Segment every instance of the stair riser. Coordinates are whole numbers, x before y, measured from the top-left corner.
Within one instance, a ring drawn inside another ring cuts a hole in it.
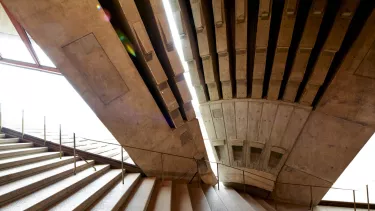
[[[81,204],[77,207],[74,210],[74,211],[78,211],[85,210],[91,206],[94,203],[107,191],[115,185],[121,178],[121,174],[120,174],[113,179],[113,180],[108,183],[98,191],[90,196],[85,202]]]
[[[9,158],[19,156],[28,155],[38,153],[45,152],[48,150],[43,148],[41,149],[36,148],[35,150],[23,151],[19,152],[5,153],[0,155],[0,159]]]
[[[75,158],[70,158],[72,159],[67,159],[63,160],[60,162],[50,164],[42,166],[28,170],[13,174],[8,175],[1,177],[0,178],[0,185],[7,183],[33,175],[37,174],[41,172],[49,170],[53,168],[59,167],[70,163],[73,163],[74,159]]]
[[[4,134],[0,134],[0,138],[5,138],[7,136]]]
[[[29,148],[33,146],[33,144],[31,143],[29,144],[22,144],[10,145],[6,146],[4,145],[0,145],[0,150],[10,150],[14,149]]]
[[[39,157],[23,160],[12,162],[11,162],[4,164],[0,165],[0,170],[22,165],[36,162],[45,160],[59,157],[59,155],[57,154],[50,154],[52,155],[48,155],[40,157]]]
[[[44,210],[56,204],[64,199],[69,196],[73,194],[73,193],[86,185],[91,182],[105,173],[110,169],[109,165],[108,167],[98,170],[94,173],[82,180],[78,182],[74,185],[68,187],[62,191],[60,191],[60,192],[50,196],[50,197],[27,209],[25,210],[29,211],[33,211]]]
[[[1,206],[16,200],[22,197],[38,190],[42,188],[52,184],[73,174],[73,169],[69,169],[65,171],[53,176],[38,182],[34,183],[30,185],[19,189],[8,193],[0,197],[0,206]],[[80,166],[77,166],[76,171],[77,172],[79,172],[88,168],[92,166],[93,164],[94,163],[86,164],[86,163]]]
[[[121,207],[125,202],[128,198],[132,192],[134,188],[138,183],[141,177],[138,177],[132,184],[129,188],[129,191],[125,194],[123,196],[116,204],[111,210],[119,210]]]

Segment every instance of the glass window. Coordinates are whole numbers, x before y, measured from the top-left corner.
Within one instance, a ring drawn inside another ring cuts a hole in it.
[[[0,53],[2,58],[19,61],[31,63],[35,63],[33,59],[16,30],[6,13],[4,9],[0,3]]]
[[[370,203],[375,203],[375,168],[373,168],[375,159],[375,135],[373,135],[363,147],[360,151],[344,171],[336,181],[333,186],[339,188],[352,189],[356,190],[355,192],[356,198],[356,202],[367,203],[366,184],[369,187]],[[324,197],[323,200],[336,201],[342,201],[353,202],[353,195],[352,191],[341,190],[337,189],[330,189]]]
[[[38,58],[41,65],[51,67],[56,68],[56,67],[49,57],[46,54],[34,40],[28,35],[29,38],[31,42],[33,48]]]

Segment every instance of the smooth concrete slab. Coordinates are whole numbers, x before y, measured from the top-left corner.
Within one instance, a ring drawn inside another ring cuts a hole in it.
[[[54,158],[59,157],[59,152],[40,152],[42,153],[37,153],[23,156],[8,158],[4,159],[0,159],[0,169],[4,169],[9,168],[14,166],[18,166],[26,164]]]
[[[193,184],[195,185],[189,185],[189,192],[192,206],[194,211],[209,211],[211,210],[209,205],[206,199],[205,195],[200,187],[197,186],[197,184]]]
[[[135,187],[135,191],[131,194],[128,201],[125,205],[121,210],[138,211],[144,211],[147,209],[154,187],[156,183],[156,178],[152,177],[148,177],[142,179],[139,184]]]
[[[95,210],[99,211],[104,210],[119,210],[119,209],[129,197],[130,196],[132,191],[137,191],[139,190],[134,190],[141,177],[142,176],[138,173],[130,173],[125,175],[124,180],[124,184],[122,184],[122,181],[118,181],[116,185],[107,193],[106,193],[104,197],[99,200],[90,210]]]
[[[178,210],[185,211],[193,211],[192,204],[189,193],[189,190],[187,184],[173,184],[172,197],[172,210],[180,211]]]
[[[4,135],[4,137],[0,138],[0,144],[4,144],[15,143],[19,142],[19,139],[17,138],[6,138],[5,139],[5,134],[1,134]]]
[[[114,184],[120,179],[121,175],[121,169],[112,169],[102,175],[94,180],[90,183],[59,203],[48,209],[56,211],[61,210],[83,210],[87,209],[90,205],[94,203],[108,190],[113,187]]]
[[[14,149],[10,150],[0,151],[0,159],[8,158],[12,157],[25,155],[37,153],[49,151],[47,147],[34,147],[32,148],[18,149]]]
[[[43,188],[45,186],[53,183],[60,179],[65,178],[73,174],[74,168],[74,164],[68,164],[61,167],[57,168],[35,175],[3,185],[0,189],[0,205],[13,201],[36,190]],[[95,163],[92,161],[88,161],[88,164],[83,161],[78,161],[76,165],[77,166],[76,170],[77,172],[85,169],[89,167]]]
[[[147,209],[149,211],[166,211],[171,210],[172,190],[172,181],[163,181],[165,182],[160,181],[157,185],[157,187],[154,191],[149,205]]]
[[[32,147],[33,145],[33,143],[7,143],[5,144],[0,144],[0,150],[2,151],[15,149],[28,148]]]
[[[93,180],[105,172],[109,169],[109,165],[96,165],[97,172],[93,168],[89,168],[80,172],[75,175],[71,175],[64,179],[46,187],[26,196],[21,198],[6,206],[2,207],[2,210],[24,210],[28,209],[33,210],[40,210],[45,209],[55,204],[76,191],[86,184]],[[93,162],[90,161],[92,165]]]
[[[19,166],[0,171],[0,184],[4,184],[14,180],[39,173],[43,171],[70,163],[74,162],[74,157],[70,156],[66,156],[66,157],[59,158],[55,158],[47,160],[29,164]]]

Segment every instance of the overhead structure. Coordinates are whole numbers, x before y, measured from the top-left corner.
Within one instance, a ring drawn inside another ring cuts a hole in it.
[[[341,0],[337,1],[319,0],[256,0],[169,0],[192,83],[199,101],[201,114],[217,161],[221,163],[219,170],[220,181],[238,184],[245,183],[255,190],[265,191],[276,200],[299,204],[317,204],[375,130],[375,102],[373,45],[375,38],[374,27],[375,23],[374,0]],[[188,91],[181,64],[179,60],[163,6],[162,0],[116,0],[54,1],[2,0],[21,25],[47,52],[61,72],[72,84],[115,137],[124,147],[134,162],[149,176],[191,179],[197,172],[206,183],[214,184],[216,180],[207,161],[207,156],[198,122],[192,108],[192,97]],[[119,31],[130,41],[131,54],[122,36],[118,37]],[[145,156],[145,150],[152,151]]]
[[[183,19],[176,19],[177,28],[182,28],[194,24],[191,35],[198,39],[190,39],[189,48],[183,47],[184,54],[193,51],[201,55],[194,57],[203,64],[203,69],[189,68],[194,84],[202,84],[202,78],[192,77],[196,75],[204,76],[205,85],[208,89],[207,101],[200,101],[200,109],[204,123],[216,160],[224,164],[238,169],[222,168],[221,180],[230,183],[243,183],[266,190],[273,191],[273,196],[282,200],[308,204],[307,198],[312,196],[300,197],[296,195],[285,197],[290,190],[294,193],[304,191],[303,187],[282,185],[278,183],[293,183],[289,180],[285,182],[285,174],[300,178],[304,184],[318,179],[315,185],[325,187],[334,182],[348,163],[343,160],[344,165],[335,169],[337,175],[327,178],[312,170],[317,166],[328,166],[326,162],[311,159],[306,156],[316,152],[315,148],[327,141],[329,135],[340,136],[338,131],[344,128],[354,133],[357,129],[349,129],[345,126],[334,132],[316,130],[312,132],[314,138],[323,133],[328,136],[312,141],[307,139],[311,129],[322,120],[327,127],[334,127],[345,124],[339,120],[332,120],[333,106],[337,106],[336,110],[340,111],[339,105],[346,94],[336,96],[337,104],[334,98],[326,101],[336,103],[330,107],[330,112],[323,114],[319,112],[321,107],[328,107],[318,103],[328,89],[341,64],[354,59],[345,56],[357,40],[358,33],[365,27],[371,27],[371,14],[374,4],[367,0],[359,1],[343,0],[334,3],[326,0],[313,0],[309,1],[291,0],[282,1],[262,0],[255,1],[243,0],[232,1],[228,0],[168,0],[173,5],[178,5],[177,10]],[[317,203],[328,189],[316,189],[313,203]],[[304,143],[306,148],[294,149]],[[358,144],[366,138],[360,137]],[[353,61],[361,60],[362,56]],[[303,162],[304,166],[296,165]],[[221,89],[216,87],[221,84]]]

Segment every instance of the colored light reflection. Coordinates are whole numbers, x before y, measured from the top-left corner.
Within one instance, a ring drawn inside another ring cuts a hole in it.
[[[99,11],[101,8],[101,7],[98,3],[98,5],[96,5],[96,7]]]
[[[119,38],[123,44],[128,53],[135,57],[136,57],[136,54],[134,49],[133,46],[130,41],[126,36],[121,30],[117,29],[116,32]]]

